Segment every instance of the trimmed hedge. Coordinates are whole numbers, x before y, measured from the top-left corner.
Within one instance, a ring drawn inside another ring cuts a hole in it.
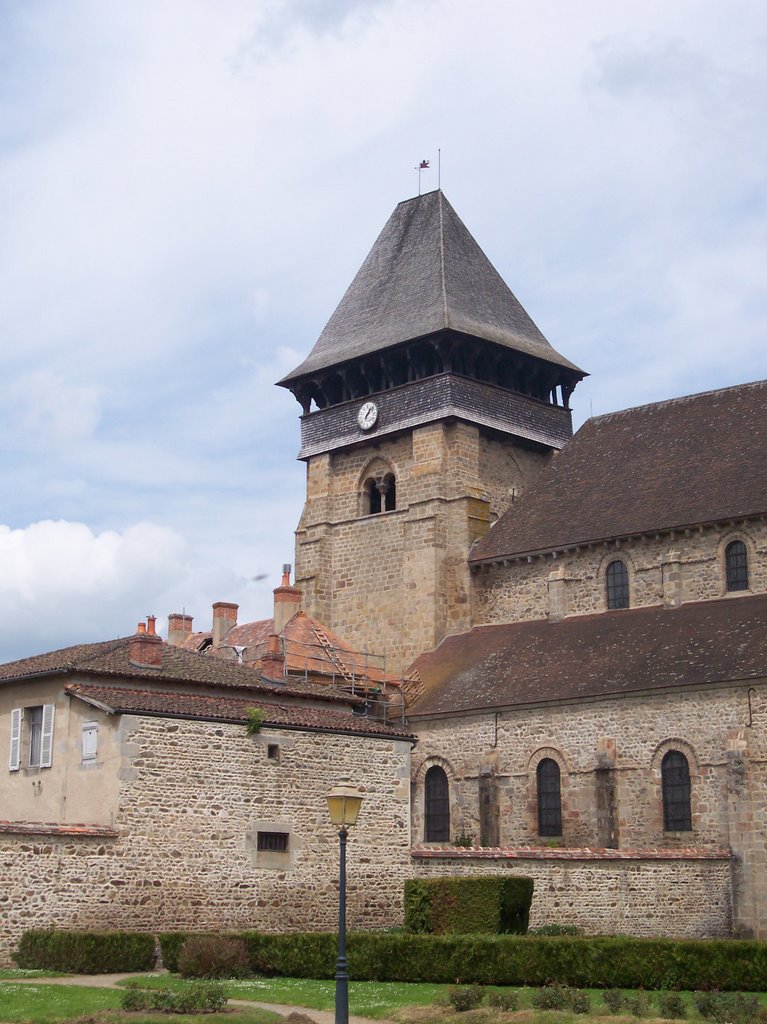
[[[522,936],[481,934],[441,936],[378,932],[351,932],[348,937],[349,978],[358,980],[540,986],[555,983],[579,988],[750,991],[767,991],[767,942],[745,940],[683,940],[618,937]],[[237,936],[245,940],[252,970],[268,975],[333,979],[338,941],[334,933],[266,934],[245,931]],[[190,933],[160,935],[163,960],[167,968],[176,971],[178,951]]]
[[[534,884],[531,878],[515,877],[456,877],[407,880],[404,887],[405,928],[415,933],[447,934],[470,933],[503,933],[526,934]]]
[[[37,969],[78,974],[92,974],[147,971],[153,968],[155,960],[155,938],[149,934],[124,932],[88,932],[50,930],[29,930],[22,935],[13,959],[21,969]]]

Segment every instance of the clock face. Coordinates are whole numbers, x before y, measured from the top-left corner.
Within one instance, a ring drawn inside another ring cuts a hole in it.
[[[376,404],[371,401],[367,401],[360,407],[357,418],[360,428],[364,430],[370,430],[375,424],[378,417],[378,410]]]

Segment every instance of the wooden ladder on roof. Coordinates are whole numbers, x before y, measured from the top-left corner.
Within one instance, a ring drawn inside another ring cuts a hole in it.
[[[332,645],[327,636],[322,629],[315,626],[313,630],[320,644],[327,653],[331,661],[345,681],[354,687],[355,682],[355,675],[349,667],[344,662],[338,653],[337,649]]]

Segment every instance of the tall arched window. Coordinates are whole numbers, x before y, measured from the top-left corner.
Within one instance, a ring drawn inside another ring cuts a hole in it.
[[[661,765],[662,792],[663,800],[664,831],[691,831],[691,785],[688,760],[684,754],[676,750],[670,750],[664,756]]]
[[[538,834],[542,836],[560,836],[562,832],[560,772],[558,763],[550,758],[544,758],[539,763],[536,770],[538,822]]]
[[[613,560],[607,567],[605,575],[607,609],[624,609],[629,607],[629,580],[627,567],[622,560]]]
[[[741,540],[734,540],[727,545],[725,549],[726,588],[728,592],[747,590],[749,586],[748,575],[748,555],[746,546]]]
[[[449,783],[444,769],[437,765],[433,765],[428,770],[425,777],[425,842],[449,842],[450,834]]]

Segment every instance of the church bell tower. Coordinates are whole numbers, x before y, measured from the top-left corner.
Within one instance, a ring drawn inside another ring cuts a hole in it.
[[[300,459],[307,463],[306,503],[296,534],[296,584],[304,590],[306,613],[328,625],[358,649],[387,654],[386,671],[400,674],[421,652],[433,648],[445,635],[471,626],[471,597],[467,555],[472,546],[572,434],[569,398],[584,373],[549,345],[439,190],[399,203],[306,360],[278,383],[292,392],[302,406]]]

